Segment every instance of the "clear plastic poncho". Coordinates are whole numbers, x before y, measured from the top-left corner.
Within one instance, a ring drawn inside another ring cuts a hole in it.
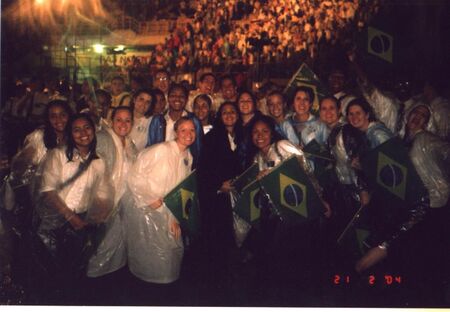
[[[356,185],[358,180],[355,171],[351,166],[351,160],[347,152],[344,142],[343,132],[341,128],[336,137],[336,144],[330,147],[331,152],[334,157],[336,162],[335,165],[335,171],[340,183],[345,185],[349,185],[351,184]]]
[[[304,171],[307,175],[314,187],[318,194],[321,195],[322,194],[322,190],[318,182],[313,173],[313,169],[311,167],[309,162],[306,158],[302,150],[297,147],[287,140],[281,140],[277,142],[272,144],[269,149],[266,155],[263,155],[260,151],[255,157],[255,161],[258,165],[260,171],[273,168],[279,164],[293,155],[297,156]]]
[[[134,119],[133,124],[133,126],[131,132],[129,136],[135,145],[138,151],[139,151],[143,150],[146,146],[148,141],[148,129],[152,119],[152,117],[146,118],[148,117],[143,117],[138,119]]]
[[[121,213],[122,208],[120,201],[126,189],[126,181],[130,169],[136,158],[137,152],[135,145],[127,137],[125,147],[124,147],[119,137],[115,134],[111,128],[107,128],[97,132],[97,154],[105,161],[106,167],[106,175],[113,187],[114,191],[114,208],[106,223],[102,239],[96,251],[90,259],[88,264],[87,275],[91,277],[98,277],[115,271],[126,265],[126,242]]]
[[[43,138],[44,136],[44,129],[37,129],[25,137],[24,146],[13,158],[11,164],[11,171],[9,179],[10,183],[14,185],[29,185],[32,181],[39,165],[46,155],[47,151]]]
[[[183,244],[181,238],[177,239],[169,232],[169,223],[176,220],[165,204],[156,209],[150,208],[149,205],[162,198],[190,173],[193,160],[192,156],[188,150],[181,152],[175,141],[169,141],[151,146],[140,153],[130,172],[128,180],[129,193],[125,197],[124,209],[128,254],[128,263],[130,271],[136,276],[144,281],[156,283],[169,283],[178,279],[183,255]]]
[[[415,136],[412,147],[410,151],[410,157],[414,165],[416,170],[429,193],[430,207],[442,207],[446,205],[449,199],[450,191],[450,143],[442,140],[438,137],[427,131],[420,131]]]
[[[358,83],[360,87],[362,93],[364,97],[374,110],[375,115],[378,120],[385,124],[388,129],[393,133],[396,134],[398,129],[398,121],[399,117],[400,101],[392,94],[383,92],[371,84],[369,83],[365,83],[358,79]],[[408,109],[406,102],[405,104],[405,109]]]
[[[67,221],[56,209],[43,198],[43,194],[49,192],[55,192],[60,202],[76,214],[86,213],[86,221],[93,224],[102,223],[110,213],[113,205],[113,191],[111,186],[106,179],[104,161],[101,159],[94,159],[83,173],[71,183],[66,183],[79,169],[80,164],[83,160],[75,148],[72,162],[68,161],[65,151],[65,147],[61,147],[50,150],[43,164],[43,169],[42,180],[40,186],[40,194],[37,205],[36,210],[41,220],[39,226],[38,233],[45,243],[46,241],[45,232],[59,228],[64,225]]]
[[[369,142],[369,146],[372,150],[373,149],[390,139],[394,136],[390,130],[382,123],[376,122],[370,122],[368,128],[366,132],[366,136]]]

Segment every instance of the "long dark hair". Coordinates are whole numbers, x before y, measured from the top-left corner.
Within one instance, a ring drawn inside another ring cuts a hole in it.
[[[255,117],[252,124],[251,131],[250,133],[252,134],[256,124],[259,123],[264,123],[270,129],[271,133],[271,139],[270,143],[272,144],[284,139],[276,130],[276,126],[277,124],[275,120],[270,116],[264,115],[260,115],[256,117]],[[252,141],[252,145],[253,143],[253,139]]]
[[[214,118],[214,116],[211,110],[212,106],[212,101],[209,95],[205,94],[200,94],[196,96],[193,101],[193,110],[195,106],[198,99],[199,100],[203,100],[208,104],[209,110],[207,117],[207,120],[208,124],[211,124]]]
[[[72,127],[74,122],[79,119],[85,119],[89,123],[92,128],[94,132],[94,137],[92,141],[89,146],[89,156],[86,162],[88,166],[91,161],[98,158],[96,151],[96,146],[95,125],[93,121],[90,116],[86,113],[77,113],[79,114],[72,115],[67,125],[66,130],[67,141],[66,152],[66,156],[69,162],[73,160],[74,153],[74,149],[76,149],[76,145],[73,138],[72,133]]]
[[[227,133],[226,127],[223,123],[221,115],[226,105],[227,106],[231,106],[236,110],[237,116],[237,120],[234,126],[234,130],[236,138],[236,139],[241,140],[243,132],[242,128],[242,123],[238,107],[236,103],[234,102],[228,101],[224,101],[220,106],[216,114],[216,116],[213,122],[213,130],[215,131],[219,131],[225,133]]]
[[[56,147],[58,145],[56,133],[50,122],[49,113],[50,115],[50,109],[54,107],[60,107],[68,114],[69,120],[72,114],[72,110],[66,101],[60,100],[54,100],[49,102],[46,108],[45,114],[46,118],[44,126],[44,133],[43,138],[44,144],[48,150]],[[67,139],[66,131],[64,134]],[[67,128],[68,122],[66,125],[66,130]]]
[[[377,121],[376,120],[375,114],[372,108],[365,99],[361,98],[357,98],[352,100],[348,103],[348,104],[346,108],[346,116],[348,116],[349,111],[350,107],[355,106],[360,106],[365,113],[368,114],[368,118],[369,122]]]
[[[150,105],[148,109],[144,114],[144,115],[146,118],[150,117],[153,113],[154,108],[156,103],[156,96],[152,90],[151,89],[143,88],[141,89],[139,89],[133,94],[131,104],[132,111],[134,111],[135,101],[137,97],[143,93],[145,93],[151,96],[151,101]]]

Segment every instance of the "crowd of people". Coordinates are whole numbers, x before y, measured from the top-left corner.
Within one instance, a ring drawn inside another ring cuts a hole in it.
[[[378,1],[367,2],[342,0],[338,1],[294,1],[288,0],[274,1],[232,0],[226,1],[217,0],[213,1],[193,1],[188,4],[194,13],[191,17],[179,16],[164,44],[157,45],[154,51],[150,53],[148,64],[144,64],[137,58],[132,62],[131,67],[140,68],[148,65],[158,68],[170,67],[173,71],[184,72],[193,71],[199,67],[237,64],[252,65],[258,62],[267,63],[278,63],[298,57],[317,57],[319,47],[324,43],[335,44],[353,38],[354,33],[363,29],[379,8]]]
[[[152,86],[134,82],[127,87],[124,77],[114,77],[105,91],[93,78],[85,79],[81,85],[69,87],[65,82],[46,84],[21,81],[3,109],[3,119],[29,133],[13,157],[1,169],[7,172],[2,188],[1,226],[0,237],[1,278],[4,286],[16,282],[24,283],[28,297],[24,302],[79,304],[89,295],[100,293],[101,287],[119,287],[119,275],[125,271],[166,294],[174,289],[162,286],[175,284],[180,277],[182,263],[192,257],[200,260],[196,265],[210,285],[232,278],[238,265],[258,262],[259,275],[269,276],[265,281],[283,284],[287,279],[308,282],[324,267],[364,274],[373,270],[393,270],[433,288],[435,297],[442,295],[449,277],[448,265],[450,172],[450,105],[434,80],[426,82],[421,93],[413,96],[413,90],[402,84],[391,94],[374,86],[358,63],[354,52],[349,52],[347,61],[359,84],[353,91],[347,88],[348,72],[333,70],[328,77],[329,95],[321,99],[318,113],[311,109],[316,95],[310,87],[298,86],[290,99],[278,87],[257,95],[242,85],[238,87],[234,75],[217,76],[212,72],[202,72],[195,89],[173,82],[169,71],[159,70],[154,74]],[[289,226],[275,213],[274,204],[263,195],[258,198],[261,215],[260,226],[247,225],[246,238],[238,243],[236,239],[236,222],[244,222],[233,213],[237,192],[233,180],[254,164],[258,164],[258,181],[291,156],[297,158],[323,209],[320,217]],[[414,203],[404,203],[405,209],[394,218],[387,218],[382,207],[387,205],[375,190],[364,166],[364,159],[370,152],[392,139],[405,148],[425,190]],[[164,197],[195,169],[196,171],[201,224],[199,239],[187,240],[177,219],[167,206]],[[353,261],[348,255],[341,259],[335,252],[336,240],[361,207],[366,207],[373,217],[372,244],[365,254]],[[309,149],[313,142],[328,156],[323,157]],[[267,7],[254,2],[254,11],[264,15]],[[324,9],[332,9],[326,0],[319,5]],[[3,132],[14,138],[18,135],[4,128]],[[353,17],[350,8],[342,19]],[[356,1],[347,3],[344,7],[356,5]],[[206,1],[198,5],[216,5]]]

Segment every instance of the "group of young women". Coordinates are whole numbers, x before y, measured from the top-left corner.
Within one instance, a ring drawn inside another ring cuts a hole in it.
[[[197,134],[193,118],[181,117],[174,123],[175,139],[148,146],[149,129],[156,105],[164,96],[158,99],[152,91],[144,89],[135,92],[130,107],[119,106],[112,109],[110,120],[106,120],[92,109],[85,113],[72,114],[66,102],[55,101],[48,104],[46,125],[28,136],[23,149],[14,158],[11,168],[10,184],[25,185],[31,199],[27,204],[33,207],[28,216],[26,225],[36,234],[32,244],[39,263],[45,268],[46,277],[39,281],[70,291],[73,280],[84,273],[93,278],[103,276],[116,271],[127,265],[131,273],[143,281],[154,283],[170,283],[178,279],[183,255],[183,236],[179,223],[164,203],[163,197],[192,171],[193,158],[188,148],[196,141]],[[282,93],[274,92],[267,96],[269,117],[257,111],[256,99],[250,91],[242,91],[235,102],[223,102],[216,113],[211,110],[212,105],[210,97],[202,95],[195,97],[193,104],[195,118],[202,123],[204,133],[198,163],[198,191],[201,215],[203,252],[214,272],[226,272],[236,249],[234,233],[233,199],[235,192],[233,180],[252,164],[257,162],[260,172],[258,179],[292,155],[297,157],[325,208],[324,218],[337,218],[341,231],[360,206],[369,205],[371,193],[359,160],[367,150],[374,149],[394,136],[382,123],[377,122],[369,104],[364,99],[355,99],[348,104],[344,113],[340,111],[339,101],[333,97],[322,98],[318,118],[310,111],[315,96],[310,88],[300,87],[293,94],[292,114],[288,115],[286,101]],[[270,203],[262,210],[262,231],[252,229],[244,246],[248,253],[270,257],[269,246],[281,246],[288,233],[296,235],[305,232],[297,231],[283,233],[283,223],[271,214]],[[318,169],[317,159],[302,150],[313,140],[330,151],[333,171],[337,179],[323,183],[315,175]],[[431,204],[443,209],[448,205],[449,181],[445,172],[439,180],[423,180],[430,193]],[[380,246],[372,250],[356,264],[356,270],[362,272],[385,257],[387,245],[380,241]],[[412,111],[406,129],[415,129],[418,118]],[[405,220],[410,227],[419,221],[418,214],[413,212],[411,219]],[[436,143],[442,150],[435,149],[436,153],[448,151],[448,143]],[[413,161],[418,167],[423,159],[414,154]],[[434,169],[443,173],[445,168],[436,162]],[[348,124],[340,121],[340,114],[347,116]],[[416,155],[423,150],[413,144]],[[424,139],[416,144],[427,145],[429,141]],[[314,243],[314,234],[310,234],[310,242]],[[403,223],[398,231],[405,232]]]

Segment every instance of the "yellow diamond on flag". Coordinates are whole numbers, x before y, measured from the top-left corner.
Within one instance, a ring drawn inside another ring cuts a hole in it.
[[[307,197],[306,186],[283,174],[280,174],[279,178],[280,180],[280,186],[281,204],[306,218],[308,217],[307,204]]]
[[[408,172],[407,168],[403,165],[394,160],[383,153],[379,152],[378,156],[377,167],[377,183],[390,192],[403,200],[405,199],[406,191],[407,172]]]
[[[189,191],[185,189],[181,189],[181,194],[183,219],[184,219],[188,220],[189,218],[190,210],[192,209],[194,198],[194,193]]]

